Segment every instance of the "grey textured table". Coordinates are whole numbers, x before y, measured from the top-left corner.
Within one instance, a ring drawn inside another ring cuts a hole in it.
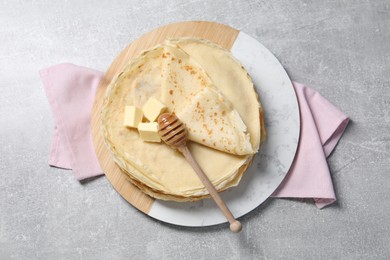
[[[161,1],[9,1],[1,0],[0,5],[0,145],[0,259],[263,259],[390,259],[390,130],[390,2],[385,0],[347,1]],[[50,167],[46,164],[54,123],[38,73],[39,69],[62,62],[70,62],[102,70],[106,69],[120,50],[142,34],[167,23],[183,20],[211,20],[231,25],[255,37],[272,51],[286,68],[292,79],[311,86],[350,116],[352,120],[337,148],[328,160],[338,199],[335,204],[320,211],[309,201],[270,199],[260,207],[241,219],[244,224],[244,231],[237,235],[230,233],[226,225],[207,228],[184,228],[165,224],[147,217],[123,200],[104,177],[82,184],[75,180],[71,172]]]

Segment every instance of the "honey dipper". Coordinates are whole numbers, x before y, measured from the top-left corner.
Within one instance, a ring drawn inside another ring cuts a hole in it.
[[[159,115],[158,122],[158,132],[162,140],[171,147],[178,150],[183,154],[185,158],[192,167],[196,173],[203,184],[209,192],[211,196],[217,205],[226,217],[230,224],[230,230],[235,233],[240,232],[242,228],[241,223],[235,219],[231,212],[228,208],[211,182],[195,160],[192,155],[187,146],[187,137],[188,133],[185,126],[179,119],[176,115],[167,113]]]

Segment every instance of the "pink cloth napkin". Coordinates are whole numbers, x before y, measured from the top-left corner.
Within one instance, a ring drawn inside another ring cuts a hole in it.
[[[104,73],[71,64],[60,64],[40,71],[41,78],[54,116],[56,125],[49,158],[49,165],[73,170],[76,179],[81,180],[103,174],[93,147],[90,127],[91,113],[95,92]],[[272,196],[282,198],[314,198],[316,205],[320,208],[333,203],[336,199],[331,178],[326,159],[333,150],[349,122],[349,118],[315,91],[298,83],[293,84],[298,97],[301,119],[301,135],[297,154],[293,164],[286,178]]]
[[[71,64],[60,64],[49,68],[41,70],[40,74],[55,121],[55,126],[49,158],[49,165],[62,168],[73,170],[76,179],[80,180],[104,174],[100,166],[93,146],[90,125],[92,107],[96,90],[103,75],[101,72]]]
[[[299,102],[301,125],[300,139],[298,149],[293,163],[285,179],[272,196],[280,198],[313,198],[318,208],[322,208],[333,203],[336,199],[330,174],[326,159],[333,150],[341,137],[349,121],[347,116],[323,97],[317,92],[301,84],[294,82],[295,91]]]

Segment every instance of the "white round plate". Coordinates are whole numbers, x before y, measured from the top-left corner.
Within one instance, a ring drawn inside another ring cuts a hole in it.
[[[285,70],[273,54],[255,39],[240,31],[231,49],[232,54],[242,63],[251,76],[260,96],[260,100],[264,108],[264,112],[267,135],[267,139],[256,156],[254,162],[244,175],[238,186],[221,193],[222,197],[235,217],[243,216],[263,203],[278,187],[287,173],[293,161],[298,145],[300,130],[300,120],[298,103],[293,86]],[[200,201],[183,203],[155,200],[148,215],[159,220],[176,225],[197,227],[213,225],[227,222],[224,216],[211,199],[205,199]]]

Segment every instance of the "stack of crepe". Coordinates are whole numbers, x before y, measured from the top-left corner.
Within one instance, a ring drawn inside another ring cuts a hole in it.
[[[115,161],[132,183],[145,193],[157,199],[180,201],[194,201],[209,196],[208,192],[198,178],[194,171],[181,154],[163,143],[145,143],[139,136],[137,130],[127,128],[123,126],[124,110],[125,106],[133,105],[141,108],[151,96],[158,99],[168,107],[169,112],[175,113],[186,126],[189,132],[189,149],[217,190],[222,191],[237,185],[265,137],[262,108],[250,77],[242,65],[228,51],[209,41],[191,38],[183,38],[167,41],[145,52],[129,62],[125,69],[114,78],[108,88],[101,115],[103,135]]]

